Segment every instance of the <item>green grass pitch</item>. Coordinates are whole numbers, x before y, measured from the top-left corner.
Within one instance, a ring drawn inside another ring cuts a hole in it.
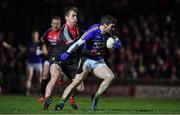
[[[36,102],[37,97],[35,96],[25,97],[27,96],[11,96],[1,95],[0,98],[0,114],[22,114],[20,113],[27,114],[77,114],[157,114],[155,113],[162,114],[176,114],[174,113],[180,114],[180,99],[151,99],[153,98],[143,99],[130,98],[120,97],[106,97],[102,96],[99,100],[98,106],[98,110],[94,112],[92,111],[91,110],[91,102],[90,97],[80,96],[75,97],[77,102],[78,102],[79,108],[78,110],[72,110],[68,102],[66,103],[65,108],[61,111],[55,111],[54,108],[56,103],[57,105],[59,98],[60,97],[53,97],[53,101],[49,108],[49,110],[43,110],[43,103],[40,103]]]

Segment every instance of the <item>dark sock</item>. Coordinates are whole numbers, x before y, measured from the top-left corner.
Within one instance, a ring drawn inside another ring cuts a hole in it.
[[[49,79],[42,79],[40,92],[42,97],[43,95],[44,97],[45,93],[46,87],[49,81]]]

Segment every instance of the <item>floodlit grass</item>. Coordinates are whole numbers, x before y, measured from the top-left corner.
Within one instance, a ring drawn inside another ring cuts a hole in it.
[[[68,102],[66,104],[63,110],[59,111],[55,111],[54,109],[59,100],[59,97],[53,97],[53,101],[49,108],[49,110],[43,110],[43,103],[40,103],[36,102],[37,97],[35,96],[28,97],[24,96],[13,96],[7,95],[9,96],[2,95],[4,96],[0,96],[0,114],[22,114],[20,113],[27,114],[77,114],[156,114],[154,113],[163,114],[176,114],[174,113],[180,114],[180,99],[137,99],[133,98],[115,97],[105,97],[101,96],[99,100],[98,106],[98,110],[94,112],[91,109],[91,102],[90,97],[84,97],[80,96],[76,97],[76,101],[77,101],[79,105],[79,109],[77,110],[73,110],[70,106]]]

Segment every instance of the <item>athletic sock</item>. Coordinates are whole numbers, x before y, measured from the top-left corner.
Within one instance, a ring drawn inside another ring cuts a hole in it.
[[[94,97],[97,98],[101,95],[97,92],[96,92]]]
[[[64,104],[65,103],[65,99],[63,98],[61,98],[59,102],[59,104]]]
[[[46,87],[49,81],[48,79],[42,79],[40,92],[42,97],[44,94],[45,96],[45,93]]]

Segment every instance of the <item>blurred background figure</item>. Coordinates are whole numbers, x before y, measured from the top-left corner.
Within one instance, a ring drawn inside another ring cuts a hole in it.
[[[16,49],[14,48],[13,47],[9,42],[8,44],[8,40],[6,37],[6,40],[4,34],[0,32],[0,57],[1,61],[0,66],[0,93],[4,92],[8,92],[9,91],[10,93],[14,86],[14,89],[18,88],[16,87],[16,82],[11,83],[8,81],[14,79],[16,81],[15,78],[15,71],[13,71],[13,70],[15,66],[15,62],[16,60],[14,58],[15,53]],[[9,72],[13,73],[13,75],[8,74]],[[8,75],[5,77],[3,76]]]
[[[27,76],[26,83],[26,95],[29,96],[31,87],[32,77],[35,76],[37,78],[39,86],[40,84],[43,70],[42,69],[42,51],[40,49],[39,33],[39,32],[35,30],[35,31],[32,32],[31,41],[28,45],[28,49],[27,47],[28,53],[27,65],[26,72],[26,78]]]

